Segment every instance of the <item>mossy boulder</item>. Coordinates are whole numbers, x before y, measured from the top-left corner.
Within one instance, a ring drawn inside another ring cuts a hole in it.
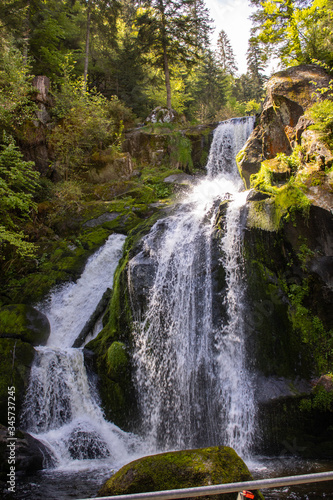
[[[129,369],[129,359],[128,355],[126,351],[126,346],[121,342],[116,341],[112,343],[107,352],[107,360],[108,372],[111,379],[115,381],[120,381],[128,373]]]
[[[7,406],[8,398],[8,387],[15,387],[15,393],[16,419],[18,419],[22,405],[24,396],[28,383],[31,365],[33,361],[35,352],[33,346],[18,339],[4,338],[0,338],[0,423],[7,426],[8,422]]]
[[[50,332],[50,325],[46,316],[32,306],[24,304],[14,304],[5,306],[0,309],[0,338],[16,338],[36,346],[39,345],[45,345],[48,339]]]
[[[253,479],[246,465],[232,448],[223,446],[200,449],[170,452],[144,457],[128,464],[122,468],[104,484],[98,493],[99,496],[118,495],[185,488],[245,481]],[[201,498],[216,500],[234,500],[238,497],[236,492],[222,495],[206,496]],[[264,499],[260,492],[255,492],[255,499]]]
[[[305,124],[303,116],[307,109],[317,101],[325,98],[320,93],[320,89],[329,86],[330,77],[323,69],[315,64],[290,67],[273,75],[267,83],[267,94],[263,106],[263,110],[260,116],[259,123],[251,135],[238,158],[238,166],[246,187],[250,188],[250,176],[260,170],[261,161],[271,159],[279,153],[290,155],[295,144],[300,141],[300,137],[309,123]]]

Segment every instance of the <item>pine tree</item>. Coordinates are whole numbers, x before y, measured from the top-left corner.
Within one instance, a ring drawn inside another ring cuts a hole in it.
[[[91,31],[95,28],[96,31],[99,38],[105,37],[108,38],[109,49],[115,46],[116,24],[117,17],[120,9],[120,3],[116,0],[83,0],[83,2],[86,7],[86,19],[85,42],[84,71],[83,75],[84,81],[84,90],[86,89],[88,76],[89,59],[91,39]]]
[[[217,46],[217,53],[219,61],[223,70],[228,74],[233,76],[237,73],[238,69],[236,63],[234,53],[229,39],[225,31],[221,30],[218,37]]]
[[[265,63],[263,61],[263,55],[262,50],[257,39],[252,38],[249,40],[249,44],[247,52],[247,73],[250,79],[251,91],[251,97],[259,102],[263,95],[263,88],[264,84],[267,79],[264,74],[265,67]]]
[[[181,63],[190,68],[200,56],[203,48],[206,44],[210,27],[210,21],[203,2],[199,0],[146,0],[143,5],[144,8],[138,10],[137,23],[139,31],[138,41],[143,51],[157,68],[163,69],[167,98],[167,107],[171,110],[171,90],[170,77],[173,64]]]
[[[195,69],[194,73],[188,85],[187,91],[192,102],[189,108],[190,118],[195,118],[203,122],[215,119],[216,112],[226,103],[226,96],[228,84],[228,78],[217,62],[216,56],[212,50],[206,50],[202,60]]]

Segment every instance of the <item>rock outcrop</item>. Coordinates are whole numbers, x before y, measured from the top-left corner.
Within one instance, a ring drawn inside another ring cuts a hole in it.
[[[17,431],[15,435],[15,448],[13,445],[12,458],[15,463],[15,471],[17,475],[28,475],[42,469],[53,465],[53,459],[48,449],[39,441],[26,432]],[[10,453],[11,451],[8,444],[13,442],[10,438],[8,441],[7,428],[0,424],[0,480],[6,480],[9,467],[8,459],[10,458]]]
[[[260,117],[259,123],[248,140],[239,157],[239,169],[246,186],[250,188],[250,176],[258,172],[262,161],[274,158],[278,152],[290,155],[296,142],[300,142],[302,134],[311,122],[303,116],[308,108],[316,102],[325,97],[318,91],[322,88],[327,88],[330,80],[329,76],[321,67],[314,65],[302,65],[289,68],[272,76],[267,84],[267,94]]]
[[[4,306],[0,311],[0,371],[1,375],[0,384],[0,423],[6,425],[8,418],[7,409],[8,387],[15,386],[15,402],[17,419],[22,407],[25,391],[28,385],[30,370],[34,357],[35,351],[33,346],[45,344],[50,333],[50,325],[46,316],[30,306],[23,304]]]
[[[129,153],[131,157],[142,163],[149,163],[153,165],[168,165],[190,172],[192,168],[199,169],[205,169],[212,137],[212,132],[217,124],[209,124],[211,125],[192,127],[177,131],[173,131],[167,128],[159,130],[158,133],[148,127],[135,129],[126,133],[123,145],[123,151]]]
[[[130,463],[121,469],[105,483],[98,493],[99,496],[119,495],[193,487],[245,481],[249,481],[253,479],[245,464],[232,448],[220,446],[220,447],[171,452],[145,457]],[[237,493],[230,493],[221,495],[205,496],[205,500],[235,500]],[[254,491],[254,499],[264,499],[260,492]]]

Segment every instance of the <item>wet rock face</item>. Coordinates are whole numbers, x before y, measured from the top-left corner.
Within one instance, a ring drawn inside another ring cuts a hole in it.
[[[249,187],[250,176],[259,171],[261,162],[266,159],[274,158],[277,153],[284,153],[288,155],[292,152],[292,148],[300,139],[303,132],[310,123],[303,116],[306,110],[317,101],[324,98],[318,90],[328,86],[330,78],[328,74],[321,68],[315,65],[300,65],[277,73],[267,82],[267,95],[259,123],[248,140],[243,150],[242,158],[239,162],[239,167],[245,183]]]
[[[28,475],[44,468],[47,466],[52,466],[54,462],[50,453],[46,446],[26,432],[17,431],[15,437],[15,470],[18,475]],[[8,442],[7,428],[0,424],[0,479],[5,480],[9,469],[9,465],[8,461],[10,450],[8,446]],[[12,456],[14,456],[14,448],[13,446]]]

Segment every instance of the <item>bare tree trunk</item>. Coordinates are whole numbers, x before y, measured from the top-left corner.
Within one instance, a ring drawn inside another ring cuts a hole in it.
[[[88,70],[89,58],[89,41],[90,35],[91,15],[91,4],[90,0],[89,0],[87,10],[87,16],[86,37],[85,53],[84,74],[84,92],[86,91],[87,85]]]
[[[167,95],[167,107],[170,111],[172,109],[171,106],[171,88],[170,79],[169,66],[168,59],[165,47],[164,49],[164,67],[165,83]]]
[[[30,0],[27,3],[26,15],[25,17],[23,31],[23,61],[24,65],[26,65],[28,61],[29,44],[30,34],[30,25],[29,21],[30,13]]]

